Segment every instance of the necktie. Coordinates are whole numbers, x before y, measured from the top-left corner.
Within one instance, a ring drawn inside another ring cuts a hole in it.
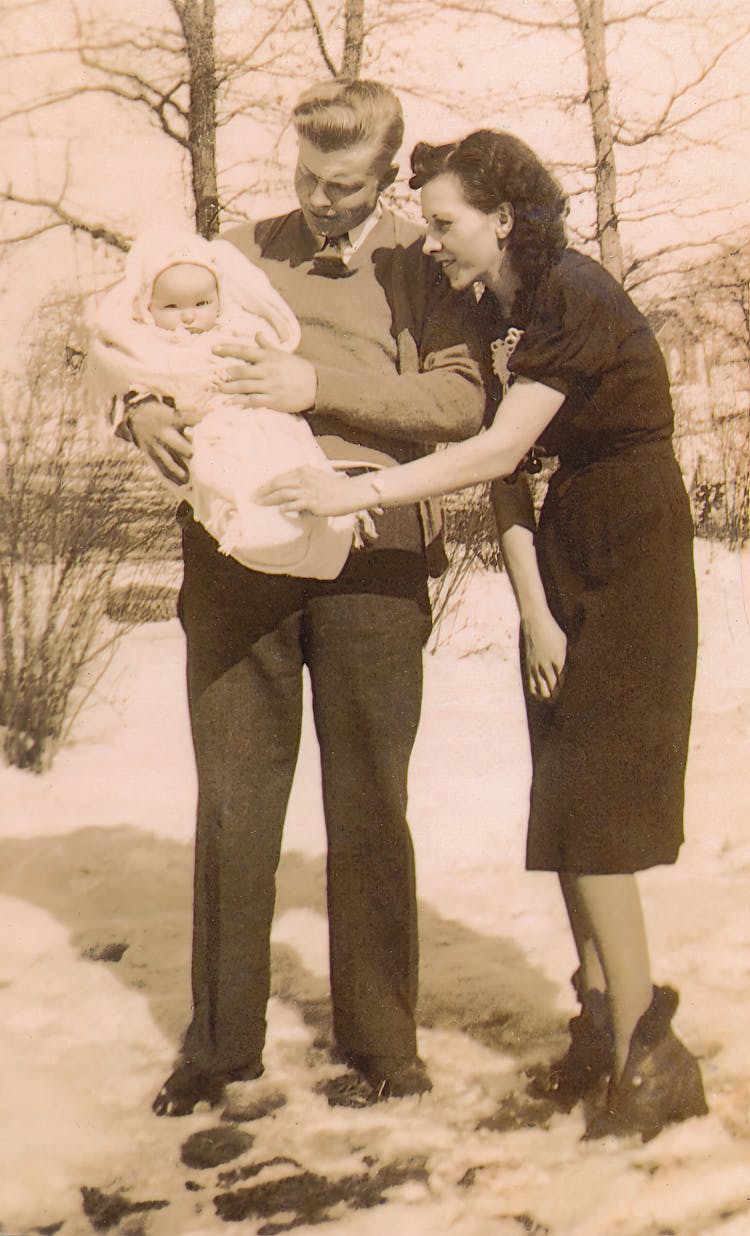
[[[349,277],[352,273],[343,259],[343,253],[349,242],[349,234],[345,232],[342,236],[328,237],[319,251],[315,254],[310,272],[311,275],[317,275],[329,278],[340,278]]]

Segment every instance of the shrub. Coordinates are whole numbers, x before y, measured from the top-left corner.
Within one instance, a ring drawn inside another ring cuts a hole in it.
[[[24,373],[0,386],[0,434],[3,458],[0,482],[0,744],[9,763],[38,772],[47,767],[81,706],[93,690],[123,629],[113,627],[104,620],[111,586],[131,534],[121,510],[110,501],[112,461],[105,456],[106,446],[86,416],[80,361],[81,350],[69,343],[71,323],[81,319],[69,308],[47,314],[44,333],[28,348]]]
[[[741,548],[750,537],[750,419],[746,413],[735,413],[713,418],[708,429],[701,436],[701,450],[693,463],[692,478],[689,488],[696,534],[702,537],[723,541],[733,548]],[[683,472],[688,470],[683,463]]]
[[[479,485],[444,498],[443,504],[444,534],[448,563],[446,571],[431,583],[431,598],[433,617],[433,627],[429,647],[432,652],[447,642],[450,636],[450,618],[462,601],[473,572],[480,570],[502,570],[503,566],[494,519],[489,499],[489,485]]]
[[[153,622],[166,621],[176,616],[178,590],[176,586],[135,581],[133,583],[111,589],[107,604],[107,615],[112,621],[129,625]]]

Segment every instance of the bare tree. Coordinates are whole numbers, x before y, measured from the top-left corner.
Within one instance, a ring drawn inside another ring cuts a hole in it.
[[[217,229],[219,203],[226,217],[242,215],[244,190],[232,185],[233,168],[226,157],[228,126],[259,120],[279,131],[292,91],[312,75],[357,76],[364,72],[397,77],[400,91],[446,103],[445,84],[432,70],[432,49],[449,50],[459,33],[485,43],[492,28],[500,32],[499,60],[506,49],[524,48],[523,62],[532,64],[552,41],[559,49],[560,83],[542,99],[533,90],[518,96],[519,111],[528,103],[549,116],[554,110],[568,128],[580,117],[592,154],[559,155],[558,165],[575,197],[591,200],[590,223],[578,229],[578,238],[597,247],[603,264],[633,291],[678,258],[698,209],[693,201],[681,216],[679,190],[670,176],[674,157],[694,148],[700,156],[719,140],[711,123],[737,94],[725,71],[748,34],[748,20],[737,0],[723,0],[710,16],[692,0],[529,0],[521,7],[506,0],[346,0],[334,11],[321,0],[257,0],[240,24],[231,0],[158,0],[148,30],[116,14],[116,4],[83,10],[92,0],[54,0],[69,5],[73,21],[67,43],[20,53],[37,59],[65,55],[79,71],[54,89],[44,88],[0,110],[0,123],[44,124],[68,105],[108,97],[156,128],[185,166],[198,228],[208,236]],[[90,219],[68,194],[66,184],[29,189],[10,180],[0,195],[15,211],[9,238],[23,239],[52,227],[69,227],[123,248],[129,241],[108,219]],[[474,71],[470,52],[452,80],[450,103],[467,111],[507,110],[507,98]],[[660,55],[658,78],[630,89],[630,65],[647,54]],[[639,240],[643,222],[659,222],[671,233],[663,243]],[[258,169],[256,190],[267,183]],[[403,47],[411,48],[405,73]],[[32,0],[13,7],[24,11]]]
[[[598,248],[602,264],[617,278],[624,281],[637,266],[642,281],[645,257],[642,253],[630,258],[624,251],[621,224],[631,206],[643,198],[643,168],[648,147],[658,148],[661,169],[679,145],[717,143],[715,135],[708,139],[700,124],[736,97],[734,88],[721,87],[721,71],[750,35],[750,26],[745,9],[725,4],[713,14],[668,0],[537,0],[520,8],[503,0],[435,0],[434,10],[461,13],[469,22],[498,23],[510,48],[512,40],[523,40],[528,54],[531,44],[556,36],[560,41],[562,62],[571,51],[579,60],[582,90],[559,96],[558,103],[568,114],[586,108],[593,157],[589,164],[580,159],[567,168],[571,173],[591,172],[595,222],[589,238]],[[628,35],[637,32],[644,51],[656,46],[666,61],[661,76],[649,92],[641,90],[639,104],[626,109],[627,80],[616,78],[617,53]],[[643,154],[640,168],[628,158],[625,178],[633,186],[624,192],[617,157],[638,150]],[[668,57],[677,33],[682,59]],[[667,207],[674,211],[674,196]]]
[[[219,232],[219,207],[216,158],[216,124],[217,70],[215,52],[215,0],[172,0],[175,11],[180,21],[189,68],[187,118],[187,143],[191,159],[196,225],[198,232],[209,238]]]
[[[243,115],[273,115],[274,104],[268,81],[295,84],[316,53],[331,76],[359,76],[365,37],[364,0],[346,0],[338,27],[324,24],[312,0],[260,0],[253,6],[252,19],[240,32],[231,28],[232,8],[212,0],[162,0],[161,12],[147,29],[98,8],[85,15],[77,0],[69,0],[73,34],[68,44],[12,51],[12,59],[25,56],[31,64],[67,54],[69,83],[47,88],[0,109],[0,126],[22,119],[29,124],[62,109],[74,100],[112,98],[145,116],[188,160],[196,228],[208,238],[218,232],[220,199],[217,140],[220,129]],[[66,202],[66,184],[52,193],[24,193],[9,179],[0,190],[0,198],[13,207],[29,207],[31,222],[12,231],[7,239],[22,240],[56,227],[68,227],[125,250],[130,242],[114,228],[86,218]],[[341,63],[336,65],[330,48],[340,29],[342,46]],[[241,33],[241,51],[235,50]]]
[[[588,88],[587,92],[595,159],[596,238],[600,251],[602,264],[621,282],[623,277],[623,254],[617,215],[617,183],[612,116],[610,110],[610,86],[608,78],[605,33],[604,0],[575,0],[585,57]]]
[[[345,0],[343,12],[343,46],[339,68],[336,64],[314,0],[303,0],[309,12],[321,56],[332,77],[344,77],[359,78],[365,39],[365,0]]]

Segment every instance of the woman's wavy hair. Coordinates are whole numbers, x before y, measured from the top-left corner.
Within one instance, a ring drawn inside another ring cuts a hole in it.
[[[566,247],[565,217],[568,211],[567,196],[557,181],[527,145],[507,132],[480,129],[460,141],[438,146],[420,142],[412,151],[410,187],[419,189],[440,174],[450,173],[458,179],[467,202],[482,213],[491,214],[505,201],[513,207],[514,225],[508,239],[508,249],[513,255],[514,266],[529,292],[533,288],[543,268],[553,262]]]
[[[314,85],[303,93],[293,109],[292,120],[298,134],[321,151],[348,149],[361,143],[377,141],[380,148],[378,168],[384,172],[395,162],[403,139],[404,121],[401,105],[394,92],[382,83],[360,79],[339,78]]]

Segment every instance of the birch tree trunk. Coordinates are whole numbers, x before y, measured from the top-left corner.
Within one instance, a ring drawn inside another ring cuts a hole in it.
[[[192,171],[192,184],[195,200],[195,217],[197,232],[209,239],[219,233],[219,212],[216,151],[216,96],[217,92],[215,46],[215,0],[174,0],[174,6],[182,26],[190,69],[187,143],[190,155]]]
[[[345,11],[344,46],[343,52],[341,75],[346,77],[359,78],[361,69],[361,64],[365,34],[364,29],[364,16],[365,0],[347,0]]]
[[[605,36],[604,0],[575,0],[578,13],[587,69],[587,99],[591,115],[595,162],[596,236],[602,264],[618,281],[622,283],[624,265],[621,241],[618,227],[616,170],[609,98],[610,86],[607,70]]]

